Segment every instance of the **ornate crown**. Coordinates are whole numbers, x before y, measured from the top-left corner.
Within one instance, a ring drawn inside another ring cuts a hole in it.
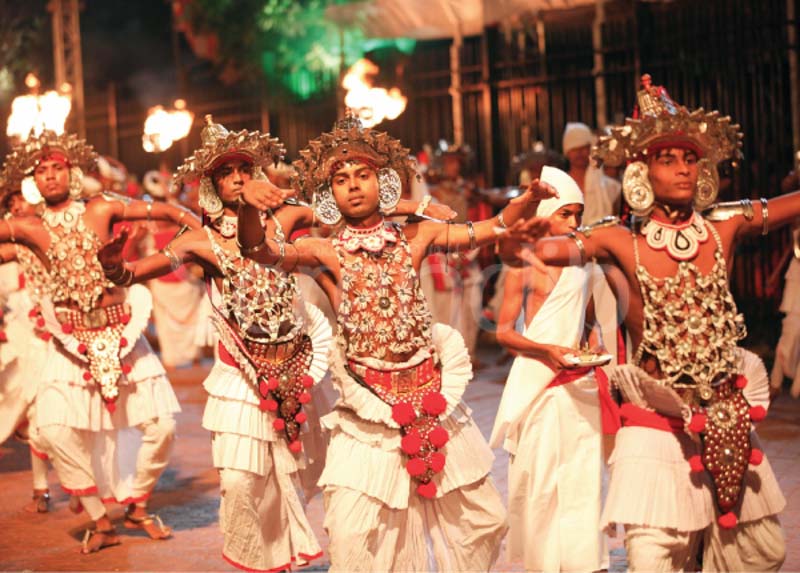
[[[2,177],[8,181],[20,181],[32,172],[42,157],[52,153],[62,154],[72,167],[80,168],[84,172],[92,171],[95,167],[98,155],[91,146],[83,139],[74,134],[66,134],[58,135],[52,131],[46,130],[37,136],[32,133],[28,139],[15,146],[7,157],[3,169]]]
[[[621,165],[645,155],[652,146],[675,144],[691,146],[714,165],[726,159],[741,157],[742,135],[739,124],[732,124],[730,116],[722,116],[716,111],[707,112],[702,108],[691,111],[673,101],[662,86],[653,86],[650,74],[644,74],[641,80],[642,88],[637,94],[638,105],[633,118],[626,118],[624,126],[615,126],[610,129],[610,135],[602,136],[593,150],[593,157],[600,162],[612,166]]]
[[[206,124],[201,131],[201,147],[178,168],[175,178],[175,185],[179,185],[183,182],[210,176],[213,169],[219,166],[224,160],[237,156],[252,162],[254,166],[264,168],[271,164],[277,164],[283,157],[286,151],[284,146],[278,139],[256,131],[243,130],[235,132],[231,132],[221,125],[213,122],[212,115],[205,115]]]
[[[299,152],[300,158],[292,163],[297,171],[291,182],[295,188],[309,202],[316,192],[327,185],[336,167],[343,161],[364,161],[378,168],[389,167],[408,178],[416,174],[416,162],[410,155],[410,150],[402,146],[401,142],[385,133],[364,128],[360,120],[348,109],[344,118],[336,122],[330,132],[323,133],[319,138],[310,141],[307,147]]]

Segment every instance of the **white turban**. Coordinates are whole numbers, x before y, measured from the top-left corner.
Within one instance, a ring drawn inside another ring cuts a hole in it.
[[[594,141],[594,137],[590,128],[585,124],[578,122],[570,122],[566,124],[562,139],[562,149],[565,154],[572,149],[579,148],[587,145],[591,145]]]
[[[560,208],[566,205],[573,204],[584,204],[584,196],[578,185],[570,175],[563,171],[551,166],[544,166],[541,174],[540,181],[548,184],[555,188],[559,196],[544,200],[539,205],[537,209],[536,215],[542,217],[549,217]]]

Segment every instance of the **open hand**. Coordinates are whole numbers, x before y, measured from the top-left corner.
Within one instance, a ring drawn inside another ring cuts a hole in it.
[[[423,214],[429,217],[445,221],[450,221],[456,218],[457,213],[447,205],[440,203],[429,203],[423,213]]]
[[[123,228],[120,233],[115,236],[108,241],[98,250],[97,257],[101,264],[105,272],[120,268],[124,264],[122,252],[128,239],[128,230]]]
[[[262,211],[269,209],[276,209],[283,205],[284,201],[296,193],[292,190],[285,190],[278,187],[272,183],[266,180],[249,180],[242,186],[242,198],[244,202]]]
[[[522,203],[539,202],[547,199],[559,197],[557,190],[551,185],[542,181],[537,178],[532,181],[525,190],[524,193],[510,201],[512,203]]]

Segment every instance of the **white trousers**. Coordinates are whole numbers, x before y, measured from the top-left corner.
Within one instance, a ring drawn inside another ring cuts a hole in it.
[[[704,530],[690,532],[625,524],[625,544],[630,572],[644,571],[653,572],[694,571],[699,565],[696,559],[702,541],[702,571],[745,571],[749,572],[778,571],[784,561],[786,552],[784,536],[777,516],[769,516],[758,520],[744,523],[731,530],[720,529],[715,523]]]

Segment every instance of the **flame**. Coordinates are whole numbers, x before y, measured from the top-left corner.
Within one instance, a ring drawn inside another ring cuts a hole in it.
[[[171,147],[174,142],[180,140],[188,135],[194,120],[194,114],[186,109],[186,101],[179,99],[174,102],[174,109],[168,111],[161,105],[150,108],[144,126],[144,133],[142,137],[143,149],[148,152],[162,152]]]
[[[355,111],[363,123],[365,127],[372,127],[380,123],[385,119],[395,119],[406,109],[407,99],[398,88],[394,87],[388,90],[381,88],[372,87],[374,83],[374,77],[379,73],[379,67],[371,61],[362,58],[349,69],[342,81],[342,85],[347,91],[345,98],[345,105]]]
[[[71,110],[71,86],[64,84],[58,91],[50,90],[41,95],[37,93],[40,86],[38,78],[32,74],[27,74],[25,81],[32,93],[14,98],[11,111],[7,124],[7,136],[16,137],[23,141],[27,139],[31,133],[38,135],[45,129],[53,131],[58,134],[63,134],[66,120]]]

